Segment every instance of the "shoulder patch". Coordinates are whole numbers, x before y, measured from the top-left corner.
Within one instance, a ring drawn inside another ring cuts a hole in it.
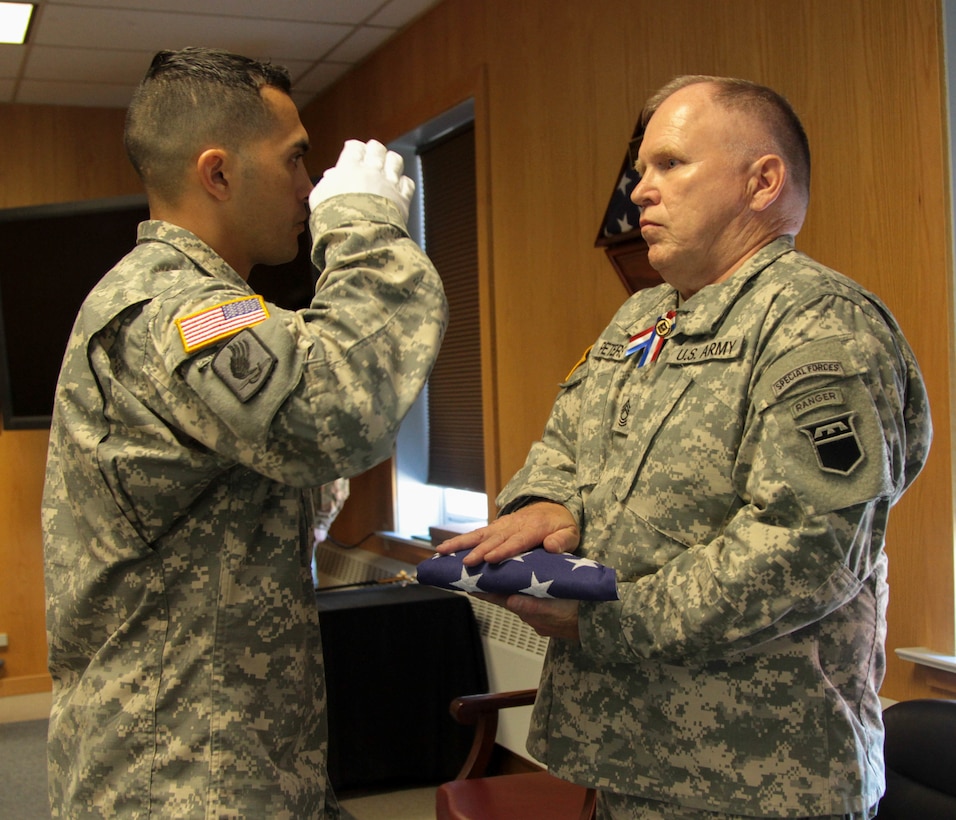
[[[264,300],[259,294],[228,301],[175,320],[186,352],[192,352],[215,342],[232,336],[240,331],[265,321],[269,316]]]
[[[236,396],[243,403],[253,397],[266,383],[277,361],[274,355],[252,330],[244,330],[238,334],[218,351],[212,362],[212,368],[219,378]]]
[[[841,377],[846,375],[842,362],[833,360],[818,360],[803,364],[782,375],[772,385],[774,395],[778,398],[794,386],[807,379],[818,376]]]
[[[848,476],[864,459],[865,455],[862,443],[855,427],[853,413],[846,413],[799,427],[807,435],[815,451],[819,468],[826,472]]]
[[[578,368],[585,363],[590,353],[593,345],[587,348],[584,352],[581,357],[568,373],[564,381],[567,382]]]
[[[836,406],[845,404],[844,392],[840,389],[829,387],[816,390],[795,399],[790,405],[790,412],[795,419],[815,409],[830,406]]]

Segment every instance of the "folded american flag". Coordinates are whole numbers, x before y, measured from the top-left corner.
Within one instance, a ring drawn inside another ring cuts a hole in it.
[[[496,564],[483,562],[473,567],[464,566],[462,561],[472,550],[466,550],[446,555],[437,554],[417,565],[417,580],[423,584],[457,590],[503,594],[521,593],[541,598],[556,598],[603,601],[618,599],[615,570],[591,560],[567,553],[553,554],[540,547]]]

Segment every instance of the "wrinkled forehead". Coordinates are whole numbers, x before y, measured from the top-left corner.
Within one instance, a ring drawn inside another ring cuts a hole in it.
[[[662,101],[647,123],[643,133],[630,141],[628,149],[629,160],[634,168],[640,161],[641,149],[657,151],[702,144],[729,148],[743,142],[752,143],[758,125],[751,116],[721,104],[716,98],[717,87],[711,83],[698,83],[678,90]]]
[[[708,107],[713,107],[699,93],[691,96],[682,93],[689,89],[681,89],[663,101],[648,121],[642,133],[630,141],[628,155],[632,167],[636,167],[641,160],[641,149],[650,150],[658,150],[664,144],[679,143],[691,136],[705,114]]]

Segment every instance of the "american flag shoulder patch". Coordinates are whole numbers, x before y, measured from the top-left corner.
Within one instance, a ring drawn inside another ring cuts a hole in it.
[[[186,352],[192,352],[215,342],[229,337],[246,328],[251,327],[268,319],[269,315],[264,299],[259,294],[232,300],[210,307],[175,320]]]

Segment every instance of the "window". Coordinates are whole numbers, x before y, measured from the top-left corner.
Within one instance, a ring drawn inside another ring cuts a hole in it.
[[[407,174],[416,180],[416,192],[410,211],[409,225],[412,236],[423,246],[442,276],[450,306],[450,323],[429,383],[403,424],[396,447],[396,532],[406,537],[427,536],[430,525],[463,530],[479,525],[487,519],[487,497],[484,491],[480,331],[479,322],[473,105],[470,100],[396,141],[390,147],[403,155]]]
[[[429,383],[428,414],[428,480],[430,484],[484,493],[480,328],[478,284],[474,128],[471,122],[419,149],[424,200],[425,249],[441,274],[449,303],[451,319]]]

